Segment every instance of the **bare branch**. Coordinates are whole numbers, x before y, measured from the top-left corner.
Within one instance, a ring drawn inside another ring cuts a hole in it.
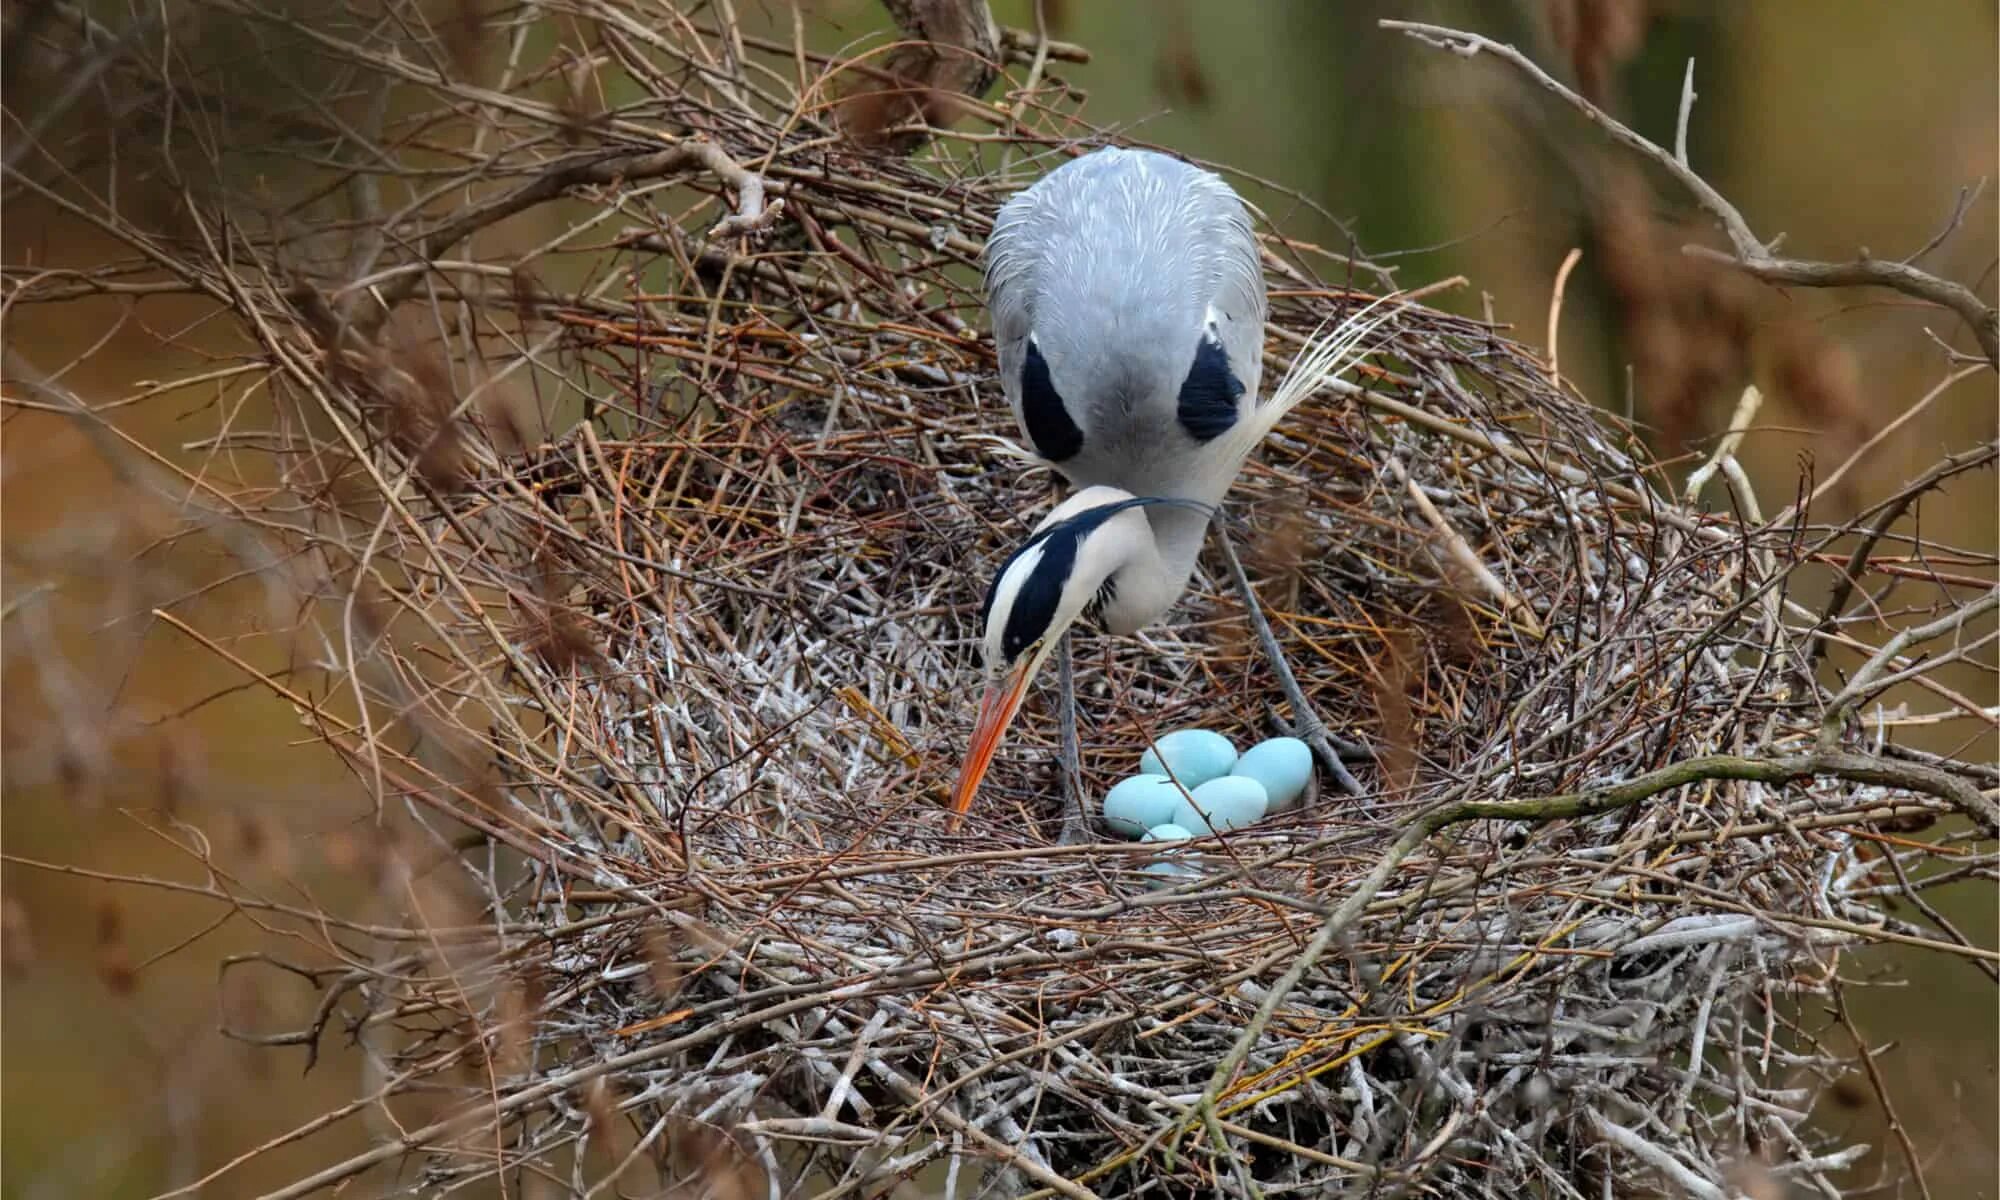
[[[1913,265],[1939,247],[1959,229],[1971,207],[1983,193],[1989,180],[1983,176],[1973,184],[1964,186],[1959,189],[1952,211],[1939,231],[1921,247],[1901,261],[1907,265]]]
[[[1781,238],[1767,242],[1756,237],[1739,211],[1686,163],[1684,151],[1671,153],[1642,136],[1548,74],[1514,47],[1474,34],[1430,24],[1384,19],[1378,25],[1466,58],[1487,52],[1518,70],[1537,85],[1557,96],[1620,143],[1660,166],[1684,185],[1725,232],[1734,252],[1726,254],[1697,244],[1684,247],[1686,253],[1733,267],[1767,283],[1814,287],[1883,287],[1956,312],[1971,329],[1991,367],[2000,372],[2000,311],[1985,304],[1971,289],[1904,263],[1865,257],[1846,263],[1830,263],[1776,257],[1771,251]],[[1687,86],[1691,95],[1691,63]]]
[[[1912,505],[1928,492],[1965,471],[1992,463],[2000,454],[2000,442],[1990,442],[1983,446],[1949,457],[1903,487],[1878,505],[1879,511],[1855,545],[1823,609],[1815,630],[1816,635],[1808,650],[1807,667],[1810,672],[1824,659],[1844,610],[1877,544]]]
[[[637,155],[621,151],[594,154],[554,165],[530,182],[472,208],[424,236],[418,248],[423,260],[434,261],[479,231],[537,205],[557,199],[578,188],[657,180],[700,168],[709,171],[737,193],[736,211],[710,228],[710,238],[762,234],[782,215],[783,201],[766,203],[764,179],[738,165],[722,148],[707,140],[685,139],[665,149]],[[423,280],[413,274],[382,290],[380,308],[385,311],[415,292]]]
[[[1892,290],[1956,312],[1969,326],[1991,365],[2000,370],[2000,311],[1986,305],[1970,289],[1904,263],[1865,257],[1839,264],[1777,257],[1769,254],[1731,256],[1701,245],[1688,245],[1683,251],[1693,256],[1730,265],[1766,283],[1812,287],[1878,287]]]
[[[1878,678],[1907,648],[1962,630],[1972,621],[1988,612],[2000,609],[2000,587],[1995,587],[1971,602],[1959,607],[1932,621],[1900,630],[1858,669],[1829,706],[1829,722],[1838,720],[1849,706],[1859,702],[1876,687]]]

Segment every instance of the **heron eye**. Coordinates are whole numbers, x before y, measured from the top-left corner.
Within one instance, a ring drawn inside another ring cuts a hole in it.
[[[1203,337],[1198,345],[1193,364],[1180,389],[1177,410],[1178,419],[1187,432],[1199,442],[1206,443],[1221,435],[1233,426],[1238,418],[1238,402],[1245,389],[1231,369],[1227,353],[1219,341],[1211,337]]]
[[[1053,385],[1048,365],[1032,336],[1028,339],[1021,377],[1021,405],[1023,421],[1037,452],[1051,462],[1063,462],[1077,454],[1083,443],[1083,434],[1070,415],[1061,396]]]

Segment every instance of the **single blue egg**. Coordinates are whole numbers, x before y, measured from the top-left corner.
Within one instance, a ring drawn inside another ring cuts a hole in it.
[[[1189,839],[1194,836],[1187,828],[1171,823],[1160,823],[1151,828],[1140,838],[1141,842],[1176,841]],[[1176,795],[1177,805],[1180,797]]]
[[[1161,775],[1172,774],[1183,787],[1191,790],[1214,779],[1227,776],[1239,758],[1236,749],[1225,736],[1205,729],[1189,728],[1167,733],[1142,754],[1139,769],[1141,773]]]
[[[1162,877],[1155,882],[1166,883],[1195,878],[1201,875],[1200,869],[1193,864],[1175,859],[1166,859],[1149,863],[1141,869],[1146,875]]]
[[[1203,784],[1177,805],[1170,819],[1172,823],[1201,835],[1210,831],[1225,832],[1249,826],[1262,817],[1268,809],[1269,799],[1262,784],[1255,779],[1237,776],[1224,776]]]
[[[1233,776],[1254,779],[1263,785],[1269,797],[1269,812],[1283,812],[1295,806],[1303,795],[1313,774],[1313,757],[1310,749],[1302,740],[1292,737],[1277,737],[1259,743],[1243,753],[1231,771]]]
[[[1153,826],[1164,824],[1184,797],[1182,791],[1162,774],[1141,774],[1121,781],[1107,792],[1102,803],[1103,818],[1108,827],[1126,838],[1138,838]]]

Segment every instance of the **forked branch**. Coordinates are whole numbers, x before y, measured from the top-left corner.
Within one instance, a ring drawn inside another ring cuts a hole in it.
[[[1429,24],[1384,19],[1379,26],[1405,34],[1425,44],[1469,58],[1485,51],[1513,67],[1535,84],[1557,96],[1614,139],[1658,165],[1688,188],[1698,204],[1720,224],[1732,247],[1730,254],[1699,245],[1684,246],[1684,253],[1724,263],[1769,284],[1811,287],[1881,287],[1951,310],[1970,327],[1989,365],[2000,371],[2000,311],[1986,304],[1970,288],[1927,272],[1906,261],[1884,261],[1864,254],[1849,262],[1833,263],[1779,257],[1771,253],[1782,237],[1766,241],[1756,237],[1739,210],[1688,165],[1685,159],[1645,138],[1542,70],[1519,50],[1480,35]],[[1692,102],[1692,90],[1685,92],[1683,102]]]
[[[735,209],[709,229],[710,239],[765,233],[783,214],[783,200],[767,201],[764,179],[738,163],[716,143],[689,137],[657,151],[635,156],[620,152],[592,154],[559,162],[533,180],[474,207],[423,236],[417,244],[423,260],[436,260],[470,236],[518,213],[560,197],[576,188],[656,180],[701,169],[713,174],[736,194]],[[381,309],[386,311],[420,286],[420,276],[406,275],[382,291]]]

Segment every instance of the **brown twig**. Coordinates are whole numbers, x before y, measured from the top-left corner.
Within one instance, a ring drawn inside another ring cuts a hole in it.
[[[1897,1143],[1920,1197],[1930,1200],[1931,1193],[1923,1170],[1922,1160],[1896,1110],[1876,1058],[1864,1035],[1852,1019],[1845,1000],[1845,985],[1835,979],[1831,991],[1835,1016],[1851,1038],[1885,1117],[1890,1133]]]
[[[1549,369],[1551,377],[1560,380],[1558,341],[1560,318],[1566,286],[1570,274],[1582,257],[1582,249],[1578,247],[1570,250],[1558,268],[1552,288],[1547,321],[1547,338]]]

